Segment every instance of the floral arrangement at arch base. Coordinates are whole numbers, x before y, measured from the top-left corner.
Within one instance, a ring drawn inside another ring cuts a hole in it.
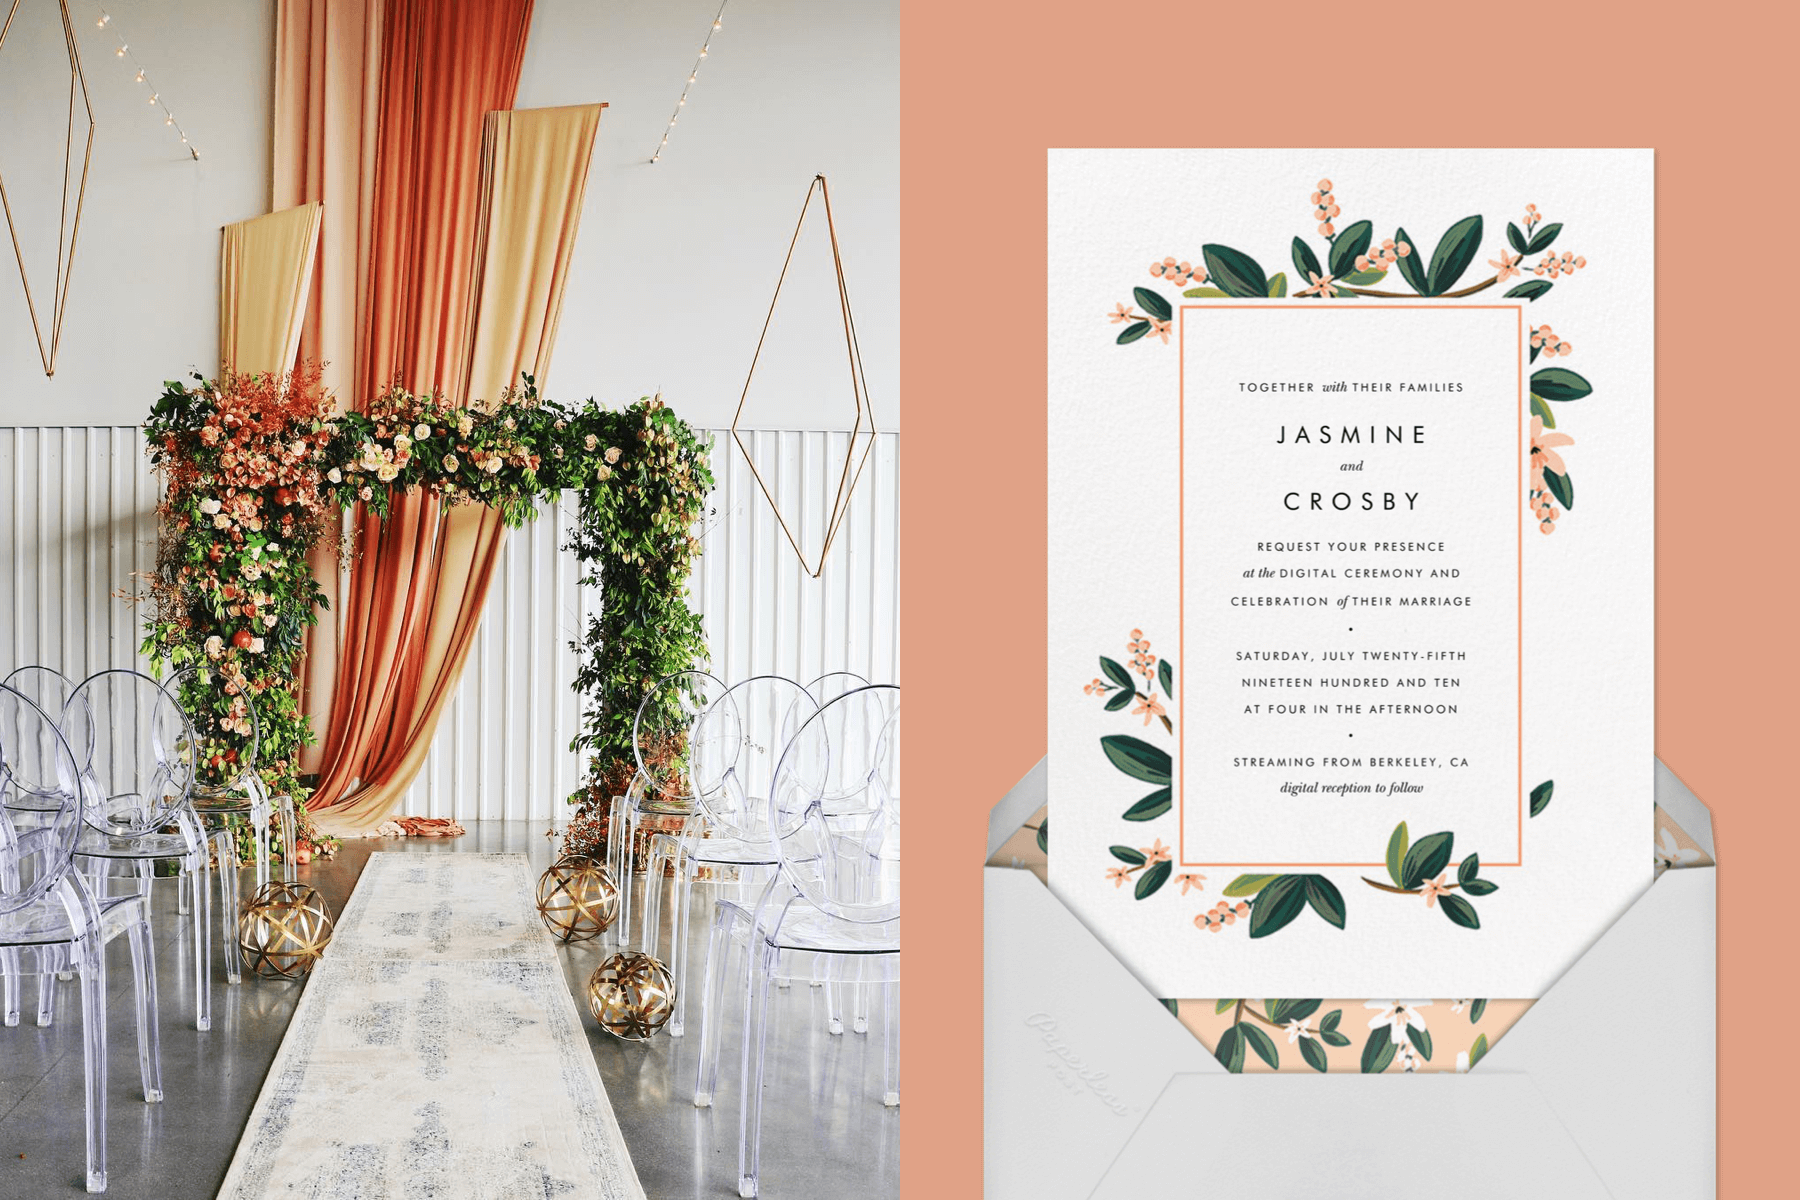
[[[575,646],[583,660],[572,687],[585,696],[583,727],[570,748],[589,752],[589,782],[572,797],[580,822],[604,810],[603,792],[631,756],[630,723],[639,699],[661,675],[703,664],[707,656],[699,618],[687,605],[686,583],[700,546],[694,530],[712,488],[707,443],[657,398],[610,410],[590,400],[574,408],[541,399],[530,374],[490,406],[454,405],[439,395],[390,387],[359,412],[337,413],[314,364],[287,374],[247,374],[166,384],[145,425],[148,454],[165,474],[157,568],[150,582],[144,653],[156,666],[204,664],[224,681],[197,719],[203,785],[235,778],[252,733],[245,705],[254,702],[260,737],[258,770],[272,794],[292,796],[300,823],[297,860],[336,851],[306,815],[297,755],[316,739],[295,691],[308,629],[327,602],[307,566],[310,552],[339,535],[338,507],[354,505],[385,519],[395,488],[433,488],[448,504],[481,503],[497,508],[508,526],[518,526],[569,489],[580,493],[579,517],[567,545],[587,567],[582,583],[603,585],[600,608]],[[595,852],[572,831],[569,851]]]
[[[1522,279],[1501,296],[1533,303],[1551,292],[1559,278],[1572,276],[1589,265],[1585,256],[1551,250],[1563,229],[1562,222],[1547,222],[1535,204],[1527,204],[1520,221],[1506,225],[1506,244],[1493,250],[1488,278],[1456,287],[1480,257],[1485,222],[1479,213],[1462,219],[1446,230],[1428,256],[1402,226],[1376,244],[1374,222],[1365,219],[1338,227],[1343,211],[1330,178],[1323,178],[1312,193],[1310,216],[1323,243],[1323,261],[1305,237],[1295,235],[1288,250],[1300,285],[1291,294],[1296,298],[1351,300],[1359,298],[1453,301],[1471,297],[1518,277]],[[1148,267],[1153,280],[1180,290],[1177,301],[1148,286],[1133,287],[1134,304],[1119,303],[1106,315],[1112,324],[1124,326],[1115,339],[1121,345],[1139,342],[1168,344],[1174,332],[1174,312],[1179,299],[1202,300],[1287,298],[1291,292],[1286,271],[1270,275],[1256,257],[1228,245],[1204,243],[1200,264],[1167,256]],[[1546,367],[1531,374],[1529,476],[1524,503],[1544,534],[1553,533],[1565,510],[1572,510],[1576,493],[1560,448],[1575,444],[1569,434],[1558,432],[1554,406],[1586,398],[1594,390],[1586,377],[1562,367]],[[1547,324],[1530,328],[1530,358],[1567,356],[1574,348]],[[1397,274],[1408,290],[1402,291],[1389,282],[1390,273]]]

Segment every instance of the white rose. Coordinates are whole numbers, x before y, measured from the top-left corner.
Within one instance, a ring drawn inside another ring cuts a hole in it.
[[[260,637],[251,639],[250,650],[254,653],[260,654],[264,652],[264,640]]]
[[[392,464],[384,463],[376,471],[378,479],[385,483],[391,482],[397,478],[398,468]]]
[[[334,467],[328,471],[327,476],[328,480],[334,484],[340,483],[342,479],[341,471],[338,468]]]
[[[290,453],[295,457],[302,457],[306,452],[306,442],[299,440],[295,440],[289,447]]]
[[[590,434],[584,438],[584,445],[587,450],[592,451],[597,447],[598,441],[596,435]]]
[[[208,498],[200,501],[199,506],[200,511],[207,515],[212,515],[218,513],[222,507],[220,501],[215,498]]]
[[[610,447],[605,454],[605,459],[608,464],[616,464],[623,453],[620,447]]]
[[[274,613],[263,616],[264,628],[272,628],[278,623],[278,616]]]
[[[204,644],[205,652],[209,658],[219,658],[223,649],[223,639],[219,636],[215,635],[207,638]]]
[[[404,451],[410,449],[413,440],[405,433],[399,433],[394,440],[394,445],[396,452]]]
[[[431,432],[430,427],[424,423],[420,423],[414,427],[413,436],[415,440],[423,440],[429,437]]]
[[[223,513],[214,514],[213,521],[214,527],[222,530],[228,528],[231,523],[230,517]]]
[[[498,456],[491,456],[484,461],[481,465],[481,469],[487,473],[491,474],[498,473],[503,466],[503,462]]]

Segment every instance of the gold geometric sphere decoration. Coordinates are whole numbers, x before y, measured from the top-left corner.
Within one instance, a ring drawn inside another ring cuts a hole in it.
[[[774,513],[782,531],[809,576],[818,579],[849,509],[849,500],[873,448],[876,431],[833,217],[826,177],[820,173],[810,183],[763,326],[730,431]],[[794,525],[784,513],[740,429],[751,386],[815,190],[821,197],[829,237],[855,417],[842,465],[835,469],[836,487],[816,560],[809,561]]]
[[[330,909],[316,889],[302,882],[277,880],[260,886],[239,917],[238,940],[250,970],[262,976],[294,979],[307,974],[316,963],[331,939],[333,920]]]
[[[54,376],[66,308],[74,255],[79,233],[95,133],[95,123],[82,69],[74,27],[66,0],[58,0],[70,73],[62,178],[62,190],[56,240],[57,252],[49,318],[49,337],[47,343],[24,260],[19,231],[6,189],[4,172],[0,170],[0,206],[4,212],[45,376]],[[87,123],[82,161],[72,211],[69,198],[78,97]],[[0,53],[3,51],[21,0],[13,0],[0,27]]]
[[[619,893],[609,870],[595,859],[581,855],[567,855],[542,872],[536,888],[536,907],[546,926],[564,943],[591,939],[608,929],[616,918],[620,907]]]
[[[648,1040],[669,1020],[674,1010],[675,986],[669,970],[651,954],[635,951],[621,951],[606,959],[591,975],[587,985],[589,1009],[602,1029],[624,1040]]]

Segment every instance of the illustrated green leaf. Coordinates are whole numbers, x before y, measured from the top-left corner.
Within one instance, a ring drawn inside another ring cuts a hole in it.
[[[1149,794],[1126,810],[1122,815],[1122,819],[1129,821],[1147,821],[1166,814],[1172,807],[1172,789],[1165,787]]]
[[[1542,252],[1548,249],[1563,228],[1563,224],[1559,222],[1547,224],[1535,232],[1523,252],[1533,254]]]
[[[1244,1024],[1239,1026],[1248,1045],[1271,1069],[1278,1069],[1279,1059],[1277,1047],[1268,1034],[1260,1026],[1252,1024]]]
[[[1471,853],[1459,864],[1457,872],[1457,882],[1466,885],[1469,881],[1477,878],[1479,871],[1479,859],[1477,854]]]
[[[1541,814],[1548,806],[1552,799],[1555,785],[1553,780],[1546,780],[1531,791],[1529,799],[1529,806],[1530,816],[1535,817]]]
[[[1592,385],[1582,376],[1565,368],[1553,367],[1534,372],[1531,378],[1531,393],[1551,402],[1566,402],[1580,399],[1592,394]]]
[[[1474,999],[1471,1004],[1470,1009],[1470,1020],[1471,1024],[1479,1022],[1486,1009],[1488,1003],[1487,999]]]
[[[1284,271],[1277,274],[1269,280],[1267,294],[1268,298],[1281,298],[1287,296],[1287,277]]]
[[[1100,656],[1098,660],[1102,671],[1106,678],[1117,687],[1132,690],[1134,686],[1132,677],[1123,665],[1107,656]]]
[[[1273,934],[1292,922],[1305,907],[1306,900],[1304,876],[1281,875],[1277,877],[1258,893],[1252,904],[1249,937],[1255,939]]]
[[[1223,1013],[1237,1003],[1237,999],[1218,999],[1215,1003],[1215,1015]]]
[[[1229,1073],[1243,1073],[1247,1047],[1241,1033],[1243,1026],[1240,1022],[1226,1029],[1219,1039],[1214,1052],[1217,1059]]]
[[[1039,826],[1036,832],[1036,842],[1039,850],[1047,853],[1048,847],[1048,817],[1046,816]]]
[[[1307,902],[1322,919],[1339,929],[1345,929],[1346,911],[1344,898],[1338,888],[1326,877],[1319,875],[1308,875],[1303,877]]]
[[[1463,885],[1463,889],[1468,895],[1480,897],[1492,894],[1499,890],[1499,885],[1491,880],[1472,879]]]
[[[1421,295],[1428,295],[1426,276],[1422,261],[1422,256],[1417,251],[1417,246],[1403,228],[1397,228],[1395,236],[1396,242],[1403,242],[1413,246],[1415,252],[1397,259],[1397,267],[1403,279],[1416,292]]]
[[[1366,254],[1372,241],[1373,222],[1363,220],[1346,227],[1336,238],[1332,244],[1328,259],[1331,276],[1340,277],[1354,271],[1356,258]]]
[[[1172,307],[1167,299],[1159,293],[1151,289],[1140,286],[1134,288],[1134,296],[1139,307],[1143,308],[1150,316],[1159,321],[1168,321],[1172,319],[1173,313]]]
[[[1450,859],[1453,847],[1454,835],[1449,832],[1439,832],[1423,837],[1413,844],[1404,857],[1402,865],[1400,886],[1407,889],[1418,888],[1423,881],[1434,878],[1444,871]]]
[[[1425,1061],[1430,1061],[1432,1054],[1432,1040],[1428,1030],[1412,1026],[1408,1024],[1406,1032],[1409,1039]]]
[[[1403,882],[1402,865],[1410,845],[1407,824],[1403,821],[1398,824],[1390,838],[1386,853],[1386,865],[1391,878],[1396,886],[1406,886]]]
[[[1476,929],[1480,927],[1479,917],[1473,905],[1461,897],[1454,895],[1439,896],[1439,905],[1450,920],[1454,923],[1467,928]]]
[[[1530,399],[1530,407],[1532,414],[1541,418],[1544,428],[1554,430],[1556,426],[1553,409],[1537,395],[1532,395]]]
[[[1269,1020],[1279,1024],[1285,1021],[1288,1001],[1284,999],[1264,999],[1265,1013]]]
[[[1352,287],[1369,287],[1386,281],[1387,276],[1385,271],[1373,269],[1361,271],[1356,271],[1337,278],[1335,282]]]
[[[1283,1021],[1294,1020],[1304,1020],[1317,1011],[1322,1004],[1322,1000],[1317,999],[1287,1000],[1283,1008]]]
[[[1485,1056],[1489,1048],[1488,1040],[1484,1032],[1476,1038],[1469,1052],[1468,1064],[1471,1069]]]
[[[1263,298],[1268,294],[1268,281],[1262,267],[1250,256],[1230,247],[1216,244],[1206,244],[1201,248],[1210,279],[1229,296],[1239,298]]]
[[[1182,294],[1187,298],[1229,298],[1227,293],[1220,289],[1212,287],[1196,287],[1185,290]]]
[[[1566,509],[1573,510],[1573,488],[1571,475],[1559,474],[1546,468],[1543,473],[1546,487],[1557,501]]]
[[[1342,1017],[1342,1009],[1334,1009],[1321,1018],[1320,1025],[1320,1033],[1329,1033],[1335,1031]]]
[[[1552,281],[1540,279],[1533,279],[1518,284],[1503,294],[1503,298],[1523,298],[1529,301],[1534,301],[1549,291],[1553,286]]]
[[[1254,895],[1280,876],[1276,875],[1246,875],[1237,876],[1222,892],[1225,897],[1238,898]]]
[[[1296,236],[1292,242],[1292,260],[1299,277],[1303,282],[1310,283],[1313,276],[1326,274],[1324,268],[1309,245],[1303,238]]]
[[[1135,698],[1135,693],[1132,689],[1117,690],[1109,697],[1103,707],[1103,711],[1110,712],[1120,711],[1128,706]]]
[[[1320,1035],[1321,1040],[1334,1047],[1342,1047],[1351,1044],[1351,1039],[1345,1034],[1336,1030],[1322,1031]]]
[[[1320,1041],[1313,1038],[1303,1036],[1298,1040],[1302,1057],[1308,1065],[1317,1071],[1323,1073],[1328,1070],[1326,1051]]]
[[[1524,234],[1515,223],[1509,222],[1507,226],[1507,236],[1509,243],[1515,252],[1522,255],[1528,252],[1528,244]]]
[[[1162,688],[1168,697],[1173,698],[1173,668],[1170,660],[1165,657],[1159,662],[1158,671],[1158,679]]]
[[[1450,290],[1474,260],[1478,251],[1483,228],[1483,220],[1478,214],[1464,219],[1451,226],[1439,241],[1427,271],[1427,294],[1433,296],[1441,295]]]
[[[1380,1073],[1390,1065],[1397,1051],[1389,1027],[1384,1024],[1371,1030],[1361,1055],[1361,1069],[1363,1073]]]
[[[1172,1015],[1179,1017],[1179,1004],[1178,1000],[1171,998],[1164,998],[1159,1001]]]
[[[1162,887],[1172,873],[1173,863],[1169,860],[1163,860],[1152,865],[1140,875],[1135,888],[1135,899],[1142,900],[1153,894]]]
[[[1146,856],[1140,851],[1132,847],[1116,844],[1109,847],[1110,853],[1119,860],[1133,866],[1142,866],[1147,860]]]
[[[1125,345],[1140,339],[1148,333],[1151,327],[1149,323],[1140,321],[1126,327],[1116,338],[1116,344]]]
[[[1155,785],[1169,785],[1171,781],[1172,759],[1168,753],[1138,738],[1126,735],[1109,735],[1100,739],[1104,751],[1108,759],[1127,776]]]

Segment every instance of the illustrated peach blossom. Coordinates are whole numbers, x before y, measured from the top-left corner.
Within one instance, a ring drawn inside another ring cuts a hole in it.
[[[1298,295],[1316,295],[1329,298],[1337,296],[1336,284],[1333,277],[1329,274],[1322,276],[1318,273],[1309,271],[1308,275],[1312,282],[1312,286],[1302,290]]]
[[[1519,265],[1522,255],[1509,255],[1507,251],[1502,249],[1498,260],[1488,260],[1489,265],[1495,267],[1497,273],[1496,278],[1497,282],[1504,282],[1513,276],[1521,273]]]
[[[1190,888],[1204,890],[1204,883],[1206,876],[1202,874],[1189,872],[1176,875],[1175,880],[1181,887],[1181,894],[1186,895]]]
[[[1115,887],[1122,887],[1130,879],[1130,871],[1121,865],[1107,869],[1106,878],[1115,883]]]
[[[1117,324],[1135,321],[1141,319],[1133,310],[1133,307],[1120,303],[1115,306],[1115,311],[1108,315],[1112,323]]]
[[[1150,322],[1152,327],[1151,334],[1160,338],[1164,345],[1168,343],[1172,330],[1172,322],[1157,320],[1152,318]]]
[[[1163,844],[1160,839],[1156,839],[1152,847],[1140,848],[1146,859],[1146,864],[1149,865],[1170,860],[1173,848]]]
[[[1425,883],[1421,889],[1422,894],[1428,907],[1435,907],[1438,897],[1448,895],[1452,889],[1444,884],[1445,875],[1441,874],[1436,879]]]
[[[1084,694],[1095,695],[1105,694],[1111,688],[1099,678],[1095,678],[1088,684],[1084,686]]]
[[[1196,267],[1187,261],[1179,261],[1171,256],[1150,265],[1150,272],[1153,277],[1160,278],[1178,287],[1185,287],[1191,278],[1203,282],[1207,279],[1204,267]]]
[[[1531,466],[1534,472],[1548,470],[1558,475],[1568,474],[1565,462],[1557,452],[1557,448],[1574,444],[1572,438],[1560,432],[1548,432],[1544,430],[1542,418],[1534,415],[1530,424]]]
[[[1138,693],[1136,706],[1131,711],[1132,716],[1143,715],[1145,726],[1149,726],[1153,720],[1166,715],[1166,710],[1158,698],[1152,693]]]
[[[1355,261],[1358,270],[1376,270],[1384,272],[1400,258],[1408,256],[1411,251],[1410,244],[1389,239],[1384,239],[1380,247],[1372,247],[1367,254],[1359,255]]]
[[[1546,357],[1565,356],[1572,352],[1572,344],[1562,340],[1552,332],[1551,327],[1546,324],[1531,330],[1530,344],[1535,349],[1539,349]]]

